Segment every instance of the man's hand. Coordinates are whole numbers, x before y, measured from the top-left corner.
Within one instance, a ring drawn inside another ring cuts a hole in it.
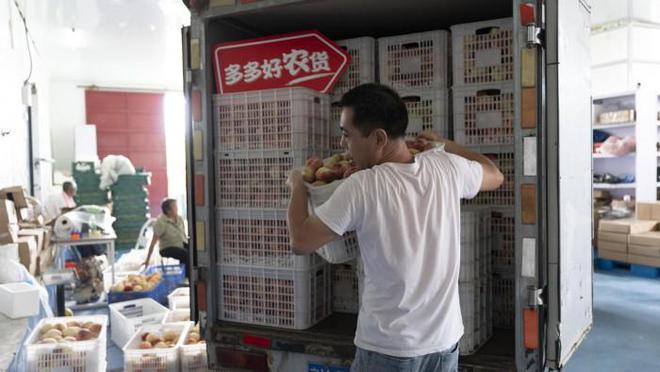
[[[429,129],[426,129],[417,136],[421,138],[434,142],[446,143],[446,139],[444,138],[439,134]]]
[[[298,187],[304,187],[304,182],[303,180],[301,168],[294,168],[290,173],[287,182],[287,183],[292,191],[293,190],[300,188]]]

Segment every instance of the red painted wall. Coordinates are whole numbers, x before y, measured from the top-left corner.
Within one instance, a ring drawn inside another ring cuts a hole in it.
[[[123,155],[129,158],[136,168],[143,167],[152,174],[149,196],[151,215],[157,217],[160,213],[160,201],[168,195],[166,152],[166,144],[163,111],[164,94],[158,93],[144,93],[88,90],[85,94],[87,123],[96,125],[98,155],[101,160],[108,155]]]

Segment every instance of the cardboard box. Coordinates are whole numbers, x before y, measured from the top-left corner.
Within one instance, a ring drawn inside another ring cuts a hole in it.
[[[604,241],[600,239],[597,242],[597,246],[600,253],[600,250],[606,250],[612,252],[617,252],[626,254],[628,251],[628,247],[627,243],[623,243]]]
[[[49,242],[50,237],[49,230],[40,228],[35,229],[22,229],[18,231],[18,236],[34,236],[37,241],[37,248],[38,252],[41,252]]]
[[[656,221],[660,221],[660,203],[656,202],[657,203],[652,203],[651,208],[651,219]]]
[[[641,220],[653,220],[652,215],[652,207],[653,203],[645,202],[637,202],[636,207],[636,219]]]
[[[652,231],[641,233],[631,234],[628,241],[632,244],[646,246],[651,246],[660,248],[660,232],[657,228]]]
[[[615,233],[604,231],[600,231],[598,237],[598,241],[601,241],[617,243],[628,243],[628,239],[629,235],[627,234]]]
[[[17,224],[12,224],[2,223],[0,226],[0,244],[9,244],[16,243],[18,238],[18,233],[19,229]]]
[[[28,208],[29,206],[27,202],[26,195],[27,194],[23,188],[19,186],[12,187],[8,187],[0,190],[0,199],[3,199],[13,201],[17,209]]]
[[[24,237],[19,237],[17,243],[18,243],[19,257],[20,263],[24,265],[32,275],[36,272],[36,263],[38,255],[36,239],[32,236],[22,236]]]
[[[628,254],[615,251],[611,251],[599,248],[598,251],[598,257],[604,259],[617,261],[622,262],[627,262],[628,256]]]
[[[633,255],[653,257],[660,258],[660,246],[649,246],[634,244],[630,244],[628,253]]]
[[[0,224],[18,224],[18,218],[15,207],[14,203],[8,200],[0,200]]]
[[[611,232],[616,233],[629,234],[645,232],[650,231],[654,228],[657,223],[656,221],[645,221],[632,219],[628,219],[606,220],[604,219],[599,221],[599,232]]]
[[[639,255],[629,254],[627,259],[629,263],[634,264],[655,267],[660,267],[660,257],[643,256]]]

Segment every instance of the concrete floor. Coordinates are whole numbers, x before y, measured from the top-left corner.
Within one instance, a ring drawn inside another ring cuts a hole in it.
[[[594,274],[594,325],[587,337],[562,371],[568,372],[587,371],[610,372],[635,372],[660,371],[660,279],[650,279],[634,277],[621,273],[600,271]]]

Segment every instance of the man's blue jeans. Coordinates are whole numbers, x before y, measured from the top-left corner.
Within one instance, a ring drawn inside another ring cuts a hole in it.
[[[457,343],[455,346],[447,350],[421,356],[404,358],[385,355],[375,352],[362,349],[358,347],[355,358],[351,367],[351,372],[370,372],[374,371],[383,372],[456,372],[458,369],[458,358],[459,352]]]

